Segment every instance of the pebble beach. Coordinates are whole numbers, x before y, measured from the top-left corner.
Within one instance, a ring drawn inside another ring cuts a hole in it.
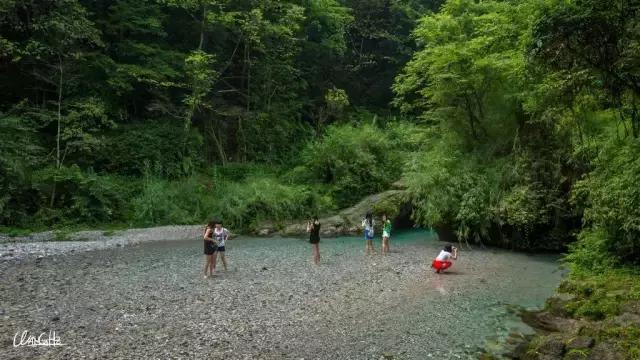
[[[431,259],[443,245],[429,231],[413,230],[393,235],[389,255],[365,256],[361,237],[342,237],[321,240],[322,265],[312,265],[310,244],[304,239],[284,238],[261,239],[241,236],[226,243],[229,269],[225,272],[219,262],[217,276],[205,280],[202,275],[202,240],[177,240],[146,242],[37,257],[32,256],[16,257],[0,262],[0,295],[0,359],[404,359],[476,359],[481,349],[514,333],[525,333],[529,330],[517,318],[514,308],[538,308],[552,294],[562,277],[556,257],[545,255],[529,255],[500,250],[475,248],[462,250],[460,259],[448,274],[436,275],[429,268]],[[14,335],[26,331],[32,334],[54,331],[64,345],[52,347],[13,347]]]

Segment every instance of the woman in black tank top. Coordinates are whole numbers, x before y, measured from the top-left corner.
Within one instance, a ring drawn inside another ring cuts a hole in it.
[[[217,246],[215,239],[213,239],[213,233],[215,225],[215,221],[211,221],[207,226],[204,231],[203,235],[204,245],[204,254],[206,257],[204,272],[204,277],[206,278],[214,275],[215,269],[215,265]]]
[[[316,265],[320,265],[320,249],[319,251],[320,233],[319,235],[321,225],[316,215],[312,220],[307,223],[307,231],[310,235],[310,242],[312,246],[313,259]]]

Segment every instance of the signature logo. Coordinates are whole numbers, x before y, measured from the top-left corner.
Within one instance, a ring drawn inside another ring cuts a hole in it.
[[[14,347],[27,346],[31,347],[38,346],[61,346],[66,345],[61,342],[60,337],[56,335],[56,332],[50,330],[48,334],[44,332],[38,336],[30,335],[28,331],[26,330],[22,332],[23,333],[18,332],[14,335],[13,344]]]

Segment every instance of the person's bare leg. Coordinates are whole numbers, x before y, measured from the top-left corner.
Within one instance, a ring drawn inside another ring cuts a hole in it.
[[[313,255],[315,264],[318,265],[320,264],[320,257],[319,248],[319,244],[313,244]]]
[[[225,271],[227,271],[227,264],[225,254],[224,252],[220,252],[220,258],[222,262],[224,270]]]
[[[212,260],[210,266],[210,276],[214,276],[215,275],[216,265],[217,256],[217,252],[212,255]]]
[[[205,255],[205,262],[204,273],[204,277],[207,277],[208,270],[210,266],[210,260],[211,256],[209,255]]]

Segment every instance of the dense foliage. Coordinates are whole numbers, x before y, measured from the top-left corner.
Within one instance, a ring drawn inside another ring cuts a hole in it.
[[[414,44],[410,35],[415,23],[425,12],[436,10],[441,1],[267,0],[267,1],[189,0],[110,0],[101,2],[69,0],[42,1],[9,0],[0,2],[0,226],[38,227],[74,223],[126,222],[152,224],[203,221],[207,211],[188,208],[195,204],[172,201],[172,195],[197,196],[198,192],[187,194],[188,183],[202,179],[213,165],[264,164],[291,167],[304,163],[298,155],[309,143],[321,140],[329,124],[345,121],[356,108],[368,107],[388,116],[388,104],[392,100],[390,86],[397,72],[411,56]],[[285,198],[297,199],[283,204],[269,204],[264,210],[224,211],[244,218],[233,222],[245,224],[258,221],[256,213],[267,213],[270,206],[291,207],[281,214],[300,215],[298,202],[313,182],[281,185],[247,180],[246,187],[266,186]],[[377,178],[358,186],[358,177],[337,180],[337,189],[314,190],[321,197],[333,194],[335,197],[329,200],[343,205],[356,200],[358,195],[383,188],[395,179]],[[230,186],[224,196],[252,198],[244,185]],[[155,203],[138,198],[168,193]],[[340,197],[347,189],[358,189],[347,200]],[[372,148],[389,148],[386,143],[375,142]],[[366,158],[366,161],[387,163],[387,159]],[[395,164],[395,177],[400,175],[399,162]],[[269,202],[270,199],[254,199],[255,202]],[[374,156],[394,156],[378,152]]]
[[[125,223],[131,225],[201,222],[213,215],[224,217],[233,228],[250,229],[263,221],[279,222],[349,206],[365,195],[385,190],[400,178],[407,184],[417,224],[434,227],[443,237],[515,248],[556,249],[572,242],[570,260],[577,268],[594,270],[640,262],[640,196],[637,185],[640,174],[640,119],[638,109],[640,62],[639,1],[563,0],[300,0],[272,1],[188,0],[33,1],[9,0],[0,4],[0,226],[41,227],[80,224]]]
[[[640,239],[637,229],[639,200],[634,192],[640,175],[637,170],[638,144],[635,78],[637,74],[638,2],[620,2],[613,6],[609,2],[589,0],[571,2],[557,1],[484,1],[452,0],[445,3],[439,13],[422,18],[414,33],[419,48],[394,83],[396,103],[404,113],[416,115],[431,131],[426,152],[410,161],[406,176],[416,205],[415,218],[419,222],[468,241],[495,243],[518,248],[553,248],[579,238],[569,259],[585,268],[599,269],[618,263],[638,263]]]
[[[336,126],[329,127],[325,135],[318,141],[310,143],[301,154],[301,165],[292,170],[292,174],[297,182],[324,184],[330,187],[331,194],[338,206],[345,207],[355,202],[366,195],[386,190],[393,182],[399,178],[403,171],[404,158],[418,147],[419,139],[412,143],[411,136],[419,138],[419,129],[408,124],[392,125],[380,128],[367,124],[356,127],[350,125]]]

